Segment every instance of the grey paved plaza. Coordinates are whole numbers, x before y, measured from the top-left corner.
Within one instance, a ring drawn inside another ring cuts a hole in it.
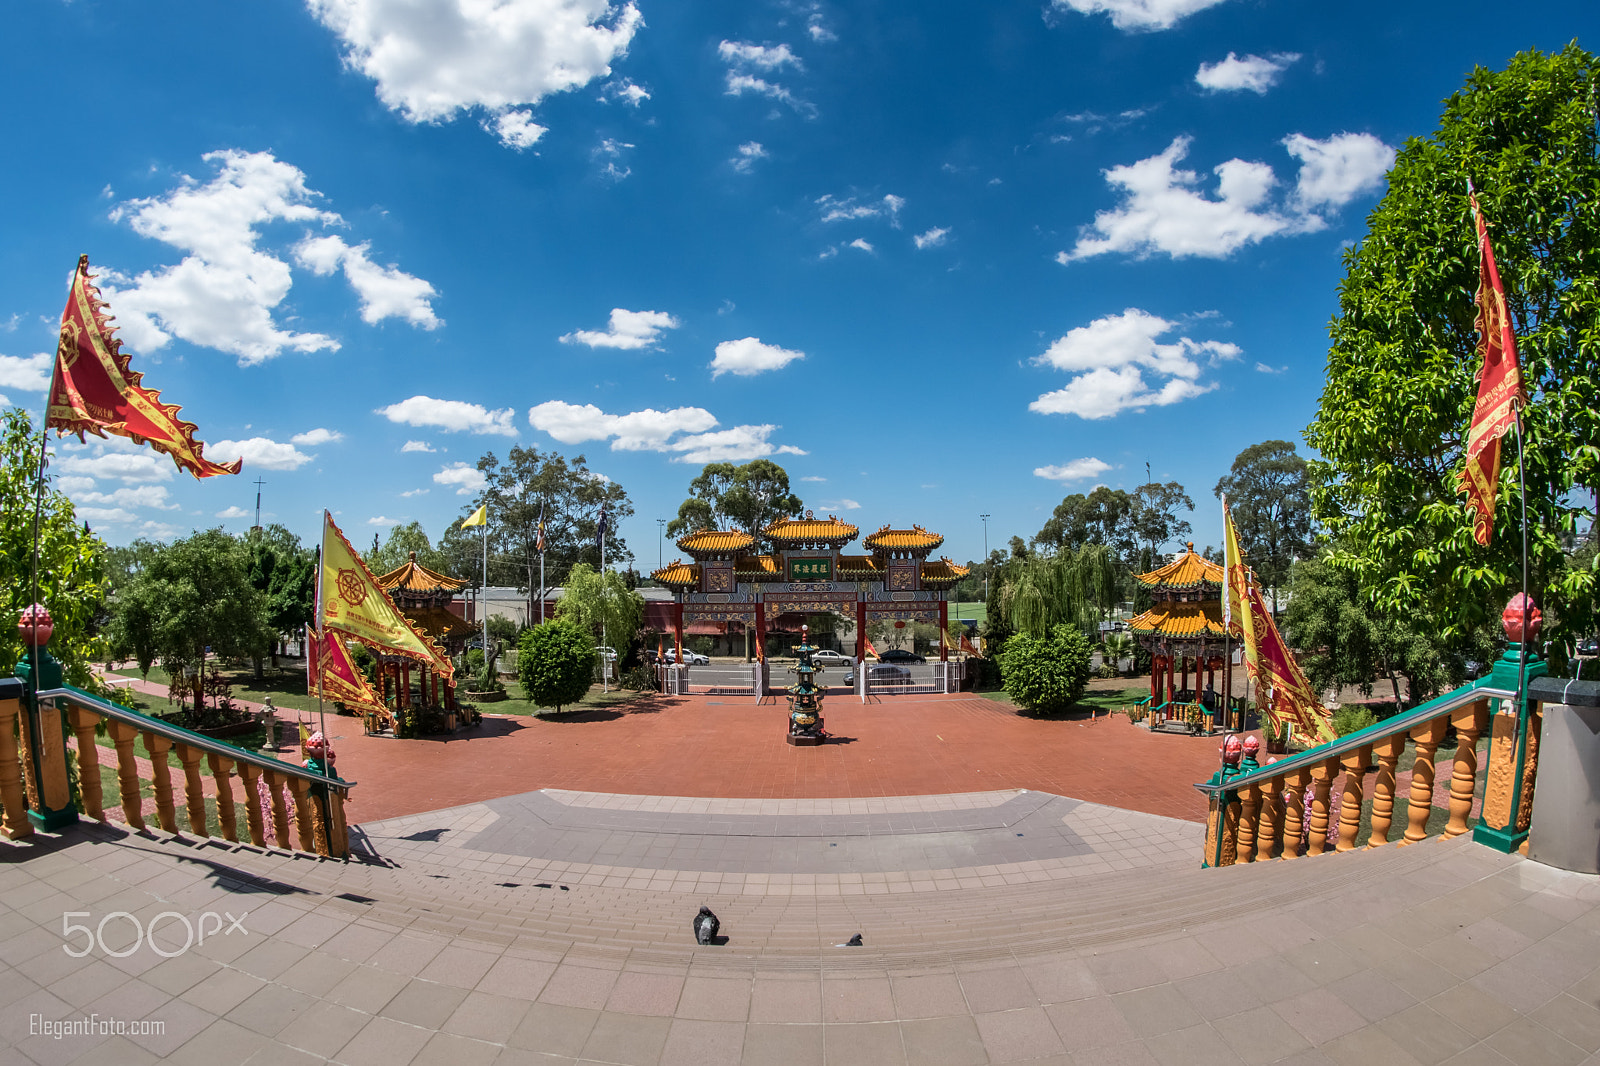
[[[361,826],[358,862],[344,863],[96,825],[0,850],[0,1063],[427,1063],[790,1064],[1175,1063],[1600,1063],[1600,879],[1556,871],[1461,839],[1220,870],[1199,870],[1201,826],[1032,792],[835,800],[687,799],[547,791]],[[51,1035],[85,1014],[119,1021],[159,1021],[161,1033]],[[720,915],[726,944],[696,947],[689,922],[702,903]],[[63,912],[101,932],[80,958],[85,933],[63,937]],[[206,911],[239,916],[244,931],[218,932],[198,919]],[[157,932],[134,945],[132,923],[112,913],[125,912]],[[188,943],[181,915],[209,930],[203,943]]]

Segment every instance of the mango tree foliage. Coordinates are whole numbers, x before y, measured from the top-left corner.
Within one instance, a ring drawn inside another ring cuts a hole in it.
[[[1566,552],[1576,533],[1589,527],[1600,468],[1600,176],[1594,108],[1600,61],[1572,44],[1558,54],[1520,53],[1503,72],[1479,68],[1447,103],[1437,132],[1408,141],[1390,174],[1388,192],[1370,216],[1367,238],[1346,254],[1339,313],[1332,322],[1326,387],[1305,438],[1322,456],[1311,463],[1313,511],[1332,537],[1331,566],[1354,574],[1362,597],[1388,617],[1402,617],[1456,645],[1493,621],[1520,583],[1520,525],[1515,436],[1506,436],[1492,546],[1476,545],[1465,497],[1457,493],[1478,368],[1474,296],[1478,283],[1477,242],[1466,191],[1469,176],[1478,188],[1513,319],[1531,401],[1526,413],[1526,475],[1533,594],[1546,610],[1546,635],[1560,637],[1594,627],[1595,568],[1574,565]]]
[[[47,607],[55,625],[49,648],[63,665],[65,680],[80,687],[92,687],[91,664],[101,653],[95,625],[103,608],[106,547],[76,516],[70,499],[47,485],[41,507],[38,599]],[[16,628],[22,610],[33,602],[32,563],[36,477],[39,469],[40,441],[26,412],[13,407],[5,412],[0,429],[0,676],[9,677],[26,650]]]

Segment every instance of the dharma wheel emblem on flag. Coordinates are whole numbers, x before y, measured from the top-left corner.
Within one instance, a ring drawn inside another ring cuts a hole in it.
[[[349,569],[341,569],[338,574],[337,581],[337,587],[341,597],[353,607],[359,607],[365,599],[367,592],[365,584],[355,570]]]

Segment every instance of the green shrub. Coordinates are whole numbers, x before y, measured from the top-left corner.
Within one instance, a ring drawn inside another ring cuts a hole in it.
[[[632,691],[642,691],[656,688],[656,679],[654,671],[645,666],[637,666],[630,669],[622,676],[620,684],[622,688]]]
[[[464,663],[467,674],[476,675],[483,673],[484,661],[484,653],[482,649],[474,648],[466,650]]]
[[[1333,716],[1332,725],[1336,734],[1341,737],[1355,732],[1375,724],[1376,719],[1369,707],[1352,705],[1340,707]]]
[[[518,677],[529,699],[537,705],[552,707],[559,712],[563,706],[580,701],[587,692],[593,679],[597,654],[593,640],[586,629],[567,619],[556,619],[524,631],[520,639],[517,665]]]
[[[499,615],[491,615],[487,621],[489,636],[492,641],[502,641],[509,645],[515,643],[519,636],[518,626],[512,619]]]
[[[1046,640],[1018,633],[1009,639],[999,661],[1005,692],[1019,706],[1044,713],[1055,713],[1066,710],[1081,699],[1090,671],[1091,646],[1081,631],[1070,625],[1056,625]]]

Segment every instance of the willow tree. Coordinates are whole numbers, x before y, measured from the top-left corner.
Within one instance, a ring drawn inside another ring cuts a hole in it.
[[[1527,501],[1534,594],[1558,637],[1593,629],[1595,570],[1568,555],[1577,534],[1591,525],[1600,469],[1600,183],[1595,110],[1600,61],[1573,44],[1557,54],[1519,53],[1504,72],[1478,68],[1446,103],[1438,130],[1406,142],[1389,176],[1389,190],[1368,218],[1368,235],[1347,253],[1324,390],[1305,439],[1322,457],[1311,462],[1313,508],[1334,546],[1327,562],[1352,574],[1369,607],[1461,643],[1488,625],[1520,583],[1520,498],[1515,437],[1507,436],[1491,546],[1477,545],[1465,497],[1457,493],[1478,368],[1474,297],[1480,268],[1466,180],[1475,183],[1503,278],[1531,401],[1525,413]]]
[[[1076,551],[1064,551],[1048,556],[1030,556],[1015,562],[1006,575],[1007,587],[999,599],[1008,627],[1016,632],[1043,639],[1058,625],[1070,625],[1082,631],[1091,631],[1116,601],[1123,574],[1111,550],[1106,545],[1088,545]]]

